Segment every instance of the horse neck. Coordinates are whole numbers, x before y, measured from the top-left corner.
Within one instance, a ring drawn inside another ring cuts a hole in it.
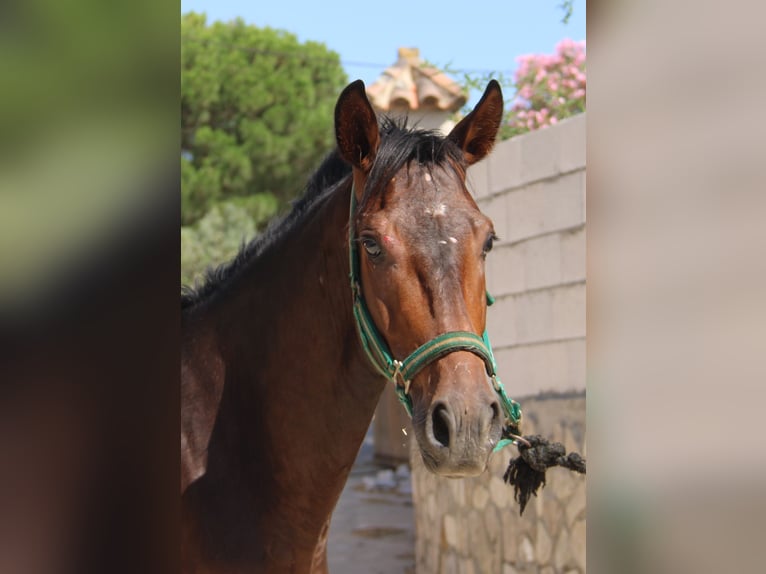
[[[365,434],[384,384],[365,359],[357,338],[351,306],[347,240],[349,185],[338,190],[316,207],[304,223],[247,271],[221,311],[217,332],[225,370],[225,384],[220,410],[209,448],[208,474],[231,486],[232,481],[250,493],[255,514],[273,529],[280,518],[304,525],[307,535],[325,524],[341,492]],[[295,516],[284,515],[287,501]]]

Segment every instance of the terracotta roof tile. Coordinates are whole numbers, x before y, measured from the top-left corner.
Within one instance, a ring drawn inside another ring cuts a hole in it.
[[[374,107],[385,112],[404,109],[417,110],[434,110],[454,112],[461,108],[467,100],[467,96],[459,84],[435,67],[424,64],[420,59],[418,48],[399,48],[397,62],[385,70],[377,80],[367,88],[367,93]]]

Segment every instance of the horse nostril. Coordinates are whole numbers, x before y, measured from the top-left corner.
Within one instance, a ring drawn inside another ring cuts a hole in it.
[[[437,442],[446,447],[450,447],[449,414],[446,405],[440,404],[433,409],[432,416],[432,421],[433,435]]]

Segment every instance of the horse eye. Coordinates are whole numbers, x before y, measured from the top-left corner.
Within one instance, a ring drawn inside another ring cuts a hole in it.
[[[362,238],[362,244],[369,255],[374,258],[381,255],[381,249],[377,242],[373,239],[369,238]]]
[[[498,238],[493,234],[487,238],[487,239],[484,245],[483,250],[483,254],[485,255],[491,251],[493,247],[494,240]]]

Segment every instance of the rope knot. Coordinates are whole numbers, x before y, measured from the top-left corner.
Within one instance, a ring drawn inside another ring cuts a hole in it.
[[[522,515],[531,495],[537,496],[537,490],[546,484],[546,470],[557,465],[582,474],[586,474],[586,461],[577,453],[566,453],[565,447],[560,443],[551,443],[541,435],[531,435],[516,443],[519,451],[519,456],[511,459],[503,478],[505,482],[514,487],[514,497],[520,506],[520,515]]]

